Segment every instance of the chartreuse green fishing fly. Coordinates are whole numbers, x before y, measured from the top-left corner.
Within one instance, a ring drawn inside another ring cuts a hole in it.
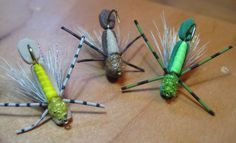
[[[186,19],[181,25],[179,29],[178,33],[171,29],[167,26],[164,19],[164,31],[162,36],[159,31],[158,35],[161,45],[159,45],[153,33],[152,32],[152,36],[159,52],[159,56],[154,50],[147,38],[143,32],[137,20],[134,21],[136,26],[138,30],[142,36],[147,46],[152,53],[164,72],[164,75],[158,76],[132,84],[122,87],[122,91],[141,85],[152,82],[156,81],[161,80],[160,91],[160,95],[166,100],[171,99],[176,96],[178,86],[181,86],[189,92],[201,105],[210,115],[215,115],[214,111],[201,100],[180,78],[181,76],[206,63],[216,57],[224,53],[232,48],[233,48],[231,45],[218,52],[209,57],[205,58],[199,62],[197,62],[203,51],[202,49],[205,49],[206,45],[201,48],[198,46],[200,41],[198,37],[195,40],[194,36],[196,28],[196,25],[193,19]]]
[[[7,107],[42,107],[45,109],[39,120],[37,120],[34,124],[30,126],[16,131],[17,134],[23,133],[33,129],[37,127],[49,113],[50,116],[57,125],[62,126],[69,127],[69,124],[72,118],[71,112],[68,107],[67,103],[79,104],[97,107],[104,108],[104,105],[96,103],[78,100],[68,99],[64,98],[64,91],[66,87],[71,74],[78,57],[79,53],[84,41],[85,37],[82,37],[72,61],[67,72],[63,72],[62,66],[58,62],[63,61],[58,58],[58,52],[52,49],[47,52],[47,57],[40,57],[40,51],[38,46],[36,42],[27,38],[19,41],[18,46],[18,50],[22,58],[26,63],[31,65],[31,73],[21,66],[20,65],[16,68],[8,64],[6,60],[2,59],[4,61],[4,65],[0,65],[0,69],[4,70],[6,74],[5,77],[9,78],[11,82],[15,85],[15,89],[19,95],[25,97],[34,102],[24,103],[0,103],[0,106]]]

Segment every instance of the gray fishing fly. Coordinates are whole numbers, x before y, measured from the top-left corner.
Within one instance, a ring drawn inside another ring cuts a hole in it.
[[[69,33],[78,39],[81,40],[81,36],[78,35],[85,35],[86,39],[84,43],[90,48],[91,48],[100,54],[104,58],[96,59],[84,59],[76,61],[79,63],[83,62],[100,61],[104,62],[105,69],[107,78],[111,81],[115,81],[120,77],[121,77],[124,71],[123,65],[127,65],[136,69],[141,72],[144,72],[144,69],[137,66],[126,61],[122,58],[122,56],[131,46],[134,43],[140,38],[143,36],[141,35],[137,36],[137,37],[127,44],[126,45],[123,50],[120,51],[120,47],[123,47],[119,44],[118,39],[116,33],[114,30],[116,24],[116,20],[117,20],[119,24],[119,18],[117,10],[114,9],[110,10],[106,10],[106,9],[101,11],[99,15],[99,19],[100,25],[103,29],[103,31],[100,35],[96,33],[95,34],[97,38],[96,41],[86,32],[83,30],[78,31],[79,34],[77,34],[68,29],[64,27],[60,28]],[[97,47],[102,47],[102,50],[101,50]]]

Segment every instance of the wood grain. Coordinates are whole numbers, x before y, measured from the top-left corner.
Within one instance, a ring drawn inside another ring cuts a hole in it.
[[[42,112],[41,110],[24,108],[1,108],[0,113],[0,142],[8,143],[12,142],[16,143],[39,142],[96,142],[100,143],[123,142],[146,142],[150,143],[165,142],[229,142],[235,142],[236,122],[236,98],[235,94],[236,76],[235,49],[219,57],[213,61],[197,69],[186,77],[186,82],[207,104],[213,108],[216,113],[215,117],[210,116],[191,100],[186,92],[181,88],[178,97],[173,102],[169,103],[165,102],[159,95],[159,83],[157,82],[145,85],[139,88],[140,90],[133,92],[122,94],[120,90],[121,86],[151,77],[162,73],[160,68],[142,40],[139,40],[128,52],[125,57],[135,64],[145,68],[146,73],[130,72],[125,73],[124,77],[116,83],[111,83],[106,79],[102,65],[97,63],[85,64],[80,64],[76,65],[67,93],[67,97],[75,97],[79,99],[100,102],[106,105],[106,110],[95,109],[91,107],[72,106],[73,114],[73,120],[72,127],[69,131],[57,126],[50,120],[46,122],[38,128],[30,132],[20,135],[15,135],[15,130],[27,126],[36,121]],[[0,39],[0,56],[5,58],[11,63],[21,62],[15,47],[18,40],[25,37],[29,37],[37,41],[44,51],[49,47],[56,46],[68,50],[70,56],[80,41],[59,29],[62,25],[74,29],[79,25],[90,32],[96,29],[100,29],[98,21],[98,15],[101,10],[105,8],[110,9],[114,8],[118,9],[121,20],[120,26],[122,38],[130,32],[130,40],[138,35],[138,33],[133,23],[134,18],[138,20],[150,39],[149,31],[156,30],[151,21],[155,20],[158,25],[161,25],[160,14],[164,11],[168,24],[177,28],[184,19],[190,17],[194,18],[203,43],[209,42],[206,56],[211,54],[229,45],[236,45],[236,25],[221,21],[211,18],[202,16],[186,11],[182,11],[158,4],[150,0],[128,0],[124,1],[116,0],[102,0],[98,1],[94,0],[89,0],[85,1],[79,0],[53,0],[49,1],[43,0],[23,0],[20,6],[12,0],[8,7],[16,5],[18,10],[11,10],[0,14],[1,21],[13,20],[0,28],[1,35]],[[0,90],[0,102],[18,100],[8,96],[8,89],[12,85],[6,85],[5,89]],[[79,58],[83,58],[92,56],[85,47],[80,54]],[[220,71],[223,66],[230,70],[229,74],[225,74]]]
[[[223,0],[225,1],[219,0],[207,0],[209,1],[201,0],[177,0],[179,1],[173,0],[154,0],[152,1],[156,2],[173,7],[187,11],[190,11],[199,14],[207,16],[212,17],[226,21],[230,22],[235,24],[236,22],[236,17],[235,19],[236,11],[236,1],[234,0]]]

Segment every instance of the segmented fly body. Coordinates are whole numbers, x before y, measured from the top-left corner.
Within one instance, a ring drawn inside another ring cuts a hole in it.
[[[154,50],[140,26],[136,20],[134,21],[137,28],[146,43],[147,46],[152,53],[164,72],[164,75],[153,77],[153,78],[138,82],[139,83],[132,84],[122,87],[122,91],[141,85],[159,80],[161,80],[160,93],[161,97],[167,100],[171,99],[176,96],[178,87],[181,86],[189,92],[202,106],[209,114],[213,115],[215,114],[212,109],[207,106],[180,78],[184,74],[202,65],[234,47],[229,46],[211,56],[204,59],[199,62],[197,62],[202,53],[202,50],[198,50],[199,46],[199,40],[193,40],[196,28],[196,25],[193,19],[186,19],[182,24],[179,29],[178,33],[176,33],[169,28],[164,22],[164,31],[162,36],[159,32],[157,37],[161,40],[159,45],[153,33],[152,32],[152,36],[157,47],[159,52],[159,56]]]
[[[37,120],[34,124],[30,126],[16,131],[18,134],[26,132],[35,128],[40,124],[48,113],[55,123],[60,126],[68,126],[70,121],[72,117],[71,112],[68,107],[68,103],[80,104],[90,106],[99,107],[103,108],[104,105],[96,103],[78,100],[64,98],[64,91],[70,78],[72,72],[77,59],[81,48],[84,42],[85,37],[82,37],[76,52],[68,70],[65,76],[60,72],[64,71],[60,67],[56,51],[49,50],[46,59],[40,58],[40,51],[38,46],[36,42],[27,38],[19,41],[18,46],[18,50],[22,58],[26,63],[31,65],[31,70],[32,75],[26,72],[22,67],[16,68],[10,65],[4,60],[5,65],[0,65],[0,68],[5,71],[6,75],[10,80],[14,84],[17,92],[20,96],[25,97],[33,101],[28,103],[0,103],[0,106],[7,107],[42,107],[45,109],[39,120]]]
[[[136,37],[136,38],[126,45],[124,49],[120,52],[120,47],[117,36],[114,30],[116,22],[116,18],[117,19],[119,23],[119,19],[117,11],[113,9],[114,10],[103,10],[99,15],[99,19],[100,25],[103,29],[104,30],[101,35],[101,37],[97,36],[97,38],[102,38],[97,40],[100,42],[97,44],[96,43],[92,37],[87,33],[82,30],[78,31],[81,34],[86,36],[86,39],[91,39],[87,41],[85,39],[85,44],[86,44],[91,48],[95,50],[104,57],[100,59],[83,59],[78,61],[78,63],[84,62],[97,61],[103,61],[105,64],[105,68],[106,74],[109,80],[110,79],[115,80],[122,76],[123,70],[123,66],[124,64],[132,67],[144,73],[144,69],[141,68],[126,61],[122,58],[122,56],[135,41],[142,37],[141,35]],[[64,27],[61,28],[80,40],[81,36]],[[103,50],[98,49],[100,48],[101,46]]]

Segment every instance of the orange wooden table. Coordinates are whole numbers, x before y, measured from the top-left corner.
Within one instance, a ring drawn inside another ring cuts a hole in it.
[[[97,101],[106,105],[105,110],[74,105],[71,107],[73,112],[73,119],[72,128],[69,130],[56,126],[51,120],[47,121],[37,129],[21,135],[16,135],[14,131],[34,123],[43,111],[31,108],[0,108],[0,142],[6,143],[11,142],[32,142],[36,143],[47,142],[95,142],[99,143],[110,142],[145,142],[149,143],[166,142],[235,142],[236,124],[236,49],[232,50],[192,72],[185,81],[216,113],[215,117],[210,116],[196,104],[191,99],[189,94],[180,89],[177,99],[170,103],[165,102],[159,95],[159,82],[150,83],[140,87],[138,91],[122,94],[120,90],[121,86],[151,77],[163,73],[148,49],[144,44],[143,40],[139,40],[126,54],[126,58],[137,65],[145,68],[146,73],[130,72],[125,73],[124,77],[116,83],[111,83],[106,79],[102,65],[98,63],[78,64],[75,68],[67,93],[67,97],[75,97],[82,100]],[[5,58],[11,63],[15,63],[21,61],[16,49],[16,45],[19,40],[25,37],[29,37],[37,41],[44,50],[50,47],[56,46],[67,49],[72,53],[79,41],[59,28],[63,25],[74,30],[78,25],[90,32],[95,29],[101,29],[98,20],[98,14],[103,9],[118,9],[121,20],[119,25],[122,37],[124,37],[130,32],[130,40],[139,34],[138,33],[133,23],[133,19],[138,19],[145,32],[147,33],[150,40],[150,31],[156,30],[152,22],[154,20],[160,25],[161,23],[160,16],[164,9],[166,18],[169,24],[177,28],[185,18],[193,17],[197,24],[197,31],[200,35],[203,43],[209,42],[206,54],[208,56],[229,45],[236,45],[236,25],[231,24],[214,19],[175,9],[160,5],[152,0],[128,0],[124,1],[116,0],[90,0],[86,1],[78,0],[54,0],[50,1],[24,0],[20,1],[1,1],[0,26],[0,56]],[[12,85],[4,85],[7,87],[0,90],[0,102],[6,102],[20,101],[9,95],[9,89]],[[79,58],[91,57],[92,56],[85,47],[81,52]],[[230,70],[225,74],[224,69]]]

